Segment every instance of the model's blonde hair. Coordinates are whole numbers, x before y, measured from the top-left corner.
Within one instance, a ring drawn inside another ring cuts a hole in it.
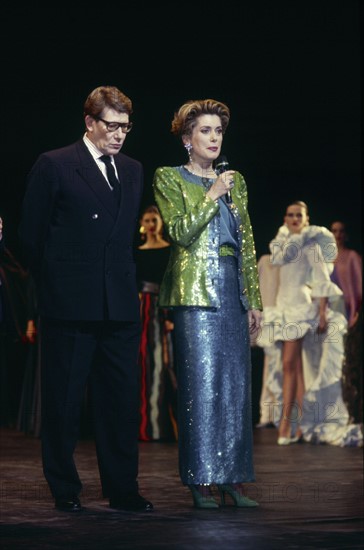
[[[307,204],[305,202],[298,200],[291,202],[287,205],[287,208],[294,205],[299,206],[305,209],[307,217],[308,215],[309,217],[309,213]]]

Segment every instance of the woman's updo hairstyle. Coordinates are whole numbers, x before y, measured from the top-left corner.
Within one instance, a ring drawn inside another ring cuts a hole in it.
[[[181,106],[174,116],[171,127],[171,132],[177,136],[191,136],[198,117],[205,114],[216,115],[220,117],[223,135],[224,134],[229,123],[230,117],[230,110],[224,103],[211,99],[206,99],[204,100],[191,100]]]

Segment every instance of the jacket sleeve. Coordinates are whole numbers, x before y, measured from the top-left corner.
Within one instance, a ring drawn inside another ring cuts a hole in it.
[[[193,243],[220,209],[217,203],[205,195],[204,190],[196,186],[195,194],[192,198],[183,193],[181,186],[181,180],[176,171],[172,168],[161,167],[156,170],[153,181],[155,200],[163,218],[166,229],[171,240],[180,246],[187,247]]]
[[[45,243],[53,210],[53,206],[56,198],[58,186],[58,180],[56,166],[46,156],[41,155],[32,168],[27,179],[25,195],[22,206],[21,221],[19,227],[19,236],[25,259],[29,266],[35,279],[39,278]]]

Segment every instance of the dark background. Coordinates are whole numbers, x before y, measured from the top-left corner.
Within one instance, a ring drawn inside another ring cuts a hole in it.
[[[144,205],[152,201],[152,178],[156,166],[183,164],[187,158],[181,143],[169,132],[174,110],[187,100],[211,97],[227,103],[231,110],[231,122],[224,140],[223,151],[233,168],[244,173],[249,189],[249,209],[255,235],[258,256],[268,251],[268,243],[275,235],[289,200],[301,199],[308,203],[313,224],[329,226],[332,221],[339,218],[347,222],[350,234],[349,245],[361,252],[361,135],[360,2],[355,0],[242,0],[235,2],[182,2],[160,5],[156,2],[100,3],[97,8],[89,5],[63,4],[41,7],[32,4],[2,8],[2,133],[4,137],[0,205],[8,247],[18,254],[17,229],[27,173],[40,153],[75,141],[84,134],[83,104],[90,91],[101,84],[116,85],[132,99],[134,128],[127,138],[122,151],[142,161],[145,169]]]

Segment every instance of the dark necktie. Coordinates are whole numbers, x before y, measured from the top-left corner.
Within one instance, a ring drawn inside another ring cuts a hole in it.
[[[116,176],[114,168],[111,161],[111,157],[108,155],[104,155],[100,157],[100,160],[104,162],[106,166],[107,176],[109,183],[113,190],[114,195],[117,200],[118,203],[120,199],[120,183]]]

